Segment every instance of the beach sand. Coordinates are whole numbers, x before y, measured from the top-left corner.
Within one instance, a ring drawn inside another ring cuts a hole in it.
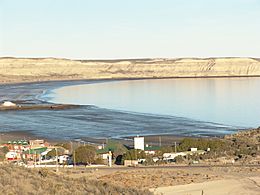
[[[3,142],[18,140],[22,139],[26,140],[35,139],[44,139],[50,143],[60,143],[72,141],[75,142],[79,142],[83,144],[83,142],[98,145],[106,143],[109,140],[117,141],[125,145],[129,146],[133,146],[133,137],[122,138],[122,139],[118,138],[104,139],[87,137],[79,139],[80,140],[63,140],[62,138],[58,140],[56,139],[52,139],[46,138],[42,136],[38,136],[34,134],[30,131],[15,131],[1,132],[0,130],[0,143]],[[171,146],[175,143],[173,142],[179,143],[184,137],[180,136],[170,135],[147,135],[149,136],[145,136],[144,135],[146,144],[151,145],[158,146],[162,145],[163,146]]]
[[[42,136],[38,136],[34,134],[29,131],[10,131],[8,132],[0,132],[0,143],[4,143],[9,141],[24,140],[30,140],[39,139],[43,139],[50,143],[54,144],[63,141],[57,140],[53,140],[49,139],[47,140],[43,137]]]
[[[160,146],[170,146],[174,145],[175,141],[178,145],[183,138],[185,138],[184,136],[168,135],[146,135],[145,137],[144,135],[145,143],[149,145]],[[129,146],[133,146],[134,142],[133,143],[134,137],[130,136],[132,137],[114,138],[108,139],[111,140],[117,141],[125,145]],[[81,139],[82,140],[86,142],[98,144],[102,144],[107,142],[107,139],[86,137]]]
[[[38,137],[32,134],[28,131],[11,131],[9,132],[0,132],[0,142],[12,141],[22,139],[26,140],[35,139]]]

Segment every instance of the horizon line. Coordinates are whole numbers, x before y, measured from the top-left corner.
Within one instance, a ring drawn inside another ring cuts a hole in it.
[[[0,56],[0,59],[30,59],[34,60],[47,59],[67,60],[78,61],[116,61],[135,60],[167,60],[186,59],[227,59],[233,59],[237,58],[244,59],[255,59],[259,60],[260,58],[260,57],[254,57],[236,56],[231,56],[225,57],[221,56],[217,57],[148,57],[124,58],[75,58],[57,57],[26,57],[4,56]]]

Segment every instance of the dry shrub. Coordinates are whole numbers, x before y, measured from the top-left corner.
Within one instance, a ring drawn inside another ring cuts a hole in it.
[[[99,194],[105,195],[112,194],[123,194],[127,195],[134,194],[152,194],[148,191],[146,191],[112,185],[109,183],[104,182],[95,180],[90,180],[85,177],[75,179],[67,177],[62,175],[58,175],[48,170],[43,169],[37,170],[28,169],[9,165],[4,166],[0,166],[0,194],[60,194],[64,195],[69,194],[94,194],[92,195]]]

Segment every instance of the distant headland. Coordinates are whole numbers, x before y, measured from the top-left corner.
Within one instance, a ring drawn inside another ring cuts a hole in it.
[[[2,57],[0,60],[0,83],[9,83],[32,82],[46,81],[63,80],[101,79],[131,79],[154,78],[186,78],[209,77],[243,77],[260,76],[260,59],[254,58],[239,58],[235,57],[225,58],[187,58],[165,59],[161,58],[149,59],[129,59],[107,60],[75,60],[51,58],[24,58]]]

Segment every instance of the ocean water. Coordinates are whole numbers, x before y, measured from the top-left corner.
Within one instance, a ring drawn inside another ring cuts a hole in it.
[[[68,140],[87,137],[98,138],[120,138],[128,136],[141,135],[149,135],[168,134],[182,136],[221,136],[235,132],[239,129],[259,126],[259,94],[260,78],[241,78],[223,79],[220,78],[216,79],[167,79],[153,80],[109,81],[69,81],[17,84],[9,85],[0,85],[0,101],[8,100],[36,104],[43,104],[48,102],[78,104],[83,105],[78,108],[62,110],[24,110],[0,111],[0,132],[15,131],[27,131],[36,135],[52,139],[64,139]]]
[[[118,81],[99,83],[77,85],[61,87],[51,91],[51,93],[44,95],[48,100],[55,103],[75,104],[86,105],[92,105],[101,108],[124,111],[139,113],[144,113],[188,118],[193,120],[210,122],[225,126],[256,127],[260,126],[260,78],[192,78],[188,79],[159,79],[137,80]]]

